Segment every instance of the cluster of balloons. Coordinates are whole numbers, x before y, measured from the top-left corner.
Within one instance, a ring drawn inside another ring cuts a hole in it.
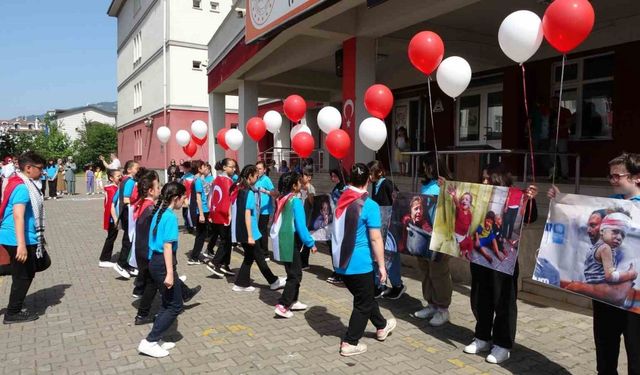
[[[197,151],[198,146],[202,146],[207,140],[207,132],[208,128],[206,123],[201,120],[195,120],[191,126],[191,134],[185,130],[180,130],[177,132],[175,137],[178,144],[183,147],[183,152],[190,157],[193,157]],[[156,134],[159,141],[163,144],[168,143],[171,137],[171,130],[166,126],[162,126],[157,129]]]
[[[378,151],[387,139],[387,129],[384,120],[390,112],[393,106],[394,99],[391,91],[387,86],[380,84],[374,84],[366,90],[364,98],[364,104],[366,109],[372,117],[368,117],[361,122],[358,132],[360,140],[368,148],[374,151]]]

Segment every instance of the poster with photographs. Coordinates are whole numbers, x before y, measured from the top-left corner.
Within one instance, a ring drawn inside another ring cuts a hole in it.
[[[313,204],[310,210],[308,228],[314,240],[319,241],[331,241],[331,224],[333,221],[333,215],[334,209],[332,201],[329,195],[316,195],[313,199]]]
[[[439,196],[433,233],[430,245],[431,250],[462,258],[474,263],[508,274],[512,275],[518,255],[518,247],[525,208],[525,192],[517,187],[504,187],[452,181],[447,181]]]
[[[428,249],[431,239],[434,215],[437,203],[437,196],[422,195],[418,193],[399,193],[394,201],[390,216],[390,222],[385,244],[385,249],[390,252],[397,252],[431,259],[435,259],[438,254]]]
[[[533,277],[537,281],[598,300],[640,314],[640,291],[638,269],[640,262],[640,202],[567,194],[560,194],[550,204],[549,215],[541,242]]]

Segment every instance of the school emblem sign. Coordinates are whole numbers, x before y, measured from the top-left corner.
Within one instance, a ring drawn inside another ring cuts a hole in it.
[[[318,5],[326,0],[246,0],[246,6],[247,14],[245,18],[245,39],[246,43],[251,42]]]

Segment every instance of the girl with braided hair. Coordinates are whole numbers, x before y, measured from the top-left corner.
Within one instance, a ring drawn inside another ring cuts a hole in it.
[[[141,341],[138,347],[138,352],[157,358],[164,357],[169,354],[168,350],[174,348],[176,343],[162,342],[161,338],[167,330],[175,321],[183,306],[182,284],[179,279],[176,268],[177,263],[176,254],[179,236],[178,225],[178,219],[174,212],[183,206],[186,194],[186,188],[178,182],[171,182],[163,186],[158,204],[154,208],[148,242],[149,250],[148,257],[149,261],[148,265],[149,273],[161,292],[162,298],[161,308],[155,319],[152,330],[146,338]]]

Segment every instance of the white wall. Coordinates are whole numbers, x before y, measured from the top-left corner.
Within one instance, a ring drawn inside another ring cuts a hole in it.
[[[139,11],[134,12],[134,0],[126,0],[118,15],[117,40],[117,47],[119,48],[126,42],[131,31],[140,20],[150,6],[161,6],[162,0],[140,0],[141,7]]]
[[[199,44],[206,46],[216,30],[220,25],[231,8],[232,0],[216,0],[219,4],[219,12],[211,12],[210,0],[201,0],[200,9],[193,8],[193,0],[168,0],[170,20],[169,35],[170,40]]]
[[[136,119],[140,118],[162,107],[163,103],[162,59],[159,58],[140,73],[130,82],[118,91],[118,119],[117,117],[118,126],[121,126]],[[134,115],[133,111],[133,107],[134,85],[142,81],[143,88],[142,91],[142,110]]]
[[[88,110],[84,112],[75,112],[68,115],[62,114],[58,115],[57,120],[59,127],[69,136],[72,141],[79,138],[78,130],[83,130],[85,122],[98,122],[113,125],[116,123],[116,118],[93,110]]]
[[[170,69],[169,81],[170,93],[168,99],[169,104],[183,106],[208,107],[207,82],[206,67],[203,67],[198,70],[192,68],[194,60],[204,62],[207,58],[207,51],[198,49],[174,46],[168,47],[168,62]]]

